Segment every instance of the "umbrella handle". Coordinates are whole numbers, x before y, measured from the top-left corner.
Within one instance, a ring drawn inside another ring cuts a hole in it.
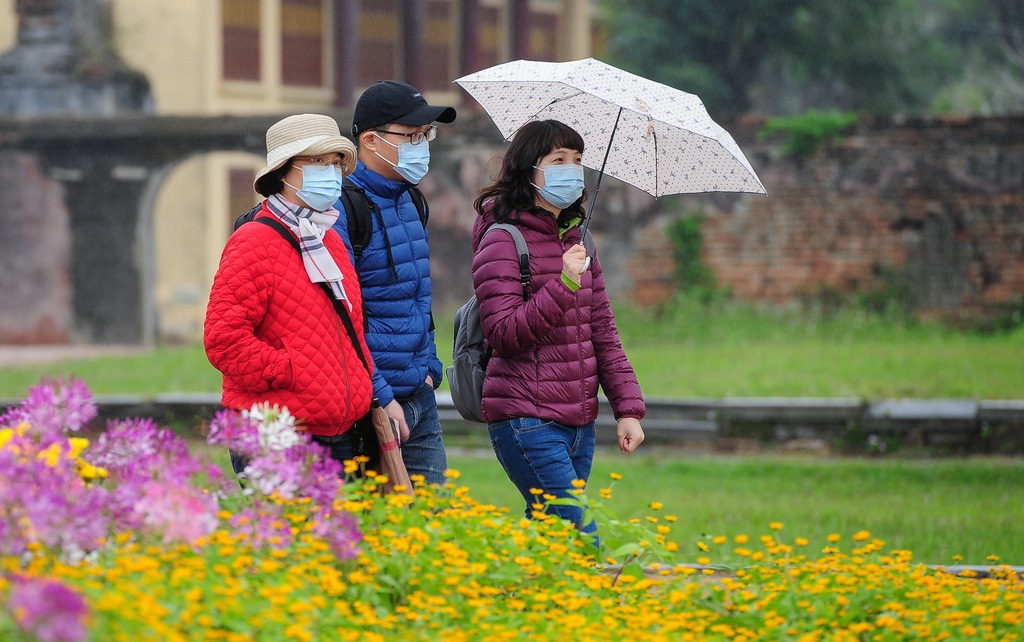
[[[591,264],[591,257],[588,255],[586,258],[584,265],[580,270],[580,274],[585,273],[589,268]],[[581,240],[580,245],[584,247],[584,244]]]

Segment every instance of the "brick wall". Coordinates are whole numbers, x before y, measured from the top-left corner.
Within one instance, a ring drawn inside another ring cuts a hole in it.
[[[703,256],[721,284],[730,286],[739,297],[783,303],[829,290],[845,294],[868,291],[892,284],[908,289],[911,304],[919,310],[944,314],[980,311],[1018,304],[1024,294],[1024,118],[862,123],[841,142],[824,146],[803,162],[781,157],[775,143],[751,143],[757,124],[747,123],[737,136],[768,191],[770,197],[748,196],[711,200],[689,197],[682,207],[705,212]]]

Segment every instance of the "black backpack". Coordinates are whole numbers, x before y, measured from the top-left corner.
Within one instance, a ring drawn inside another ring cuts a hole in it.
[[[354,264],[357,265],[364,249],[368,246],[372,238],[372,217],[378,209],[376,203],[360,188],[346,178],[343,182],[341,201],[348,219],[348,231],[354,254]],[[425,228],[429,217],[429,208],[423,194],[417,187],[413,186],[408,191],[422,223]],[[262,202],[236,218],[233,229],[236,230],[244,224],[253,220],[262,208]]]
[[[482,412],[483,385],[487,366],[493,350],[486,342],[480,319],[478,302],[475,295],[455,313],[452,365],[446,369],[453,404],[461,416],[467,421],[483,423]],[[518,258],[521,284],[524,302],[531,296],[531,282],[528,247],[522,234],[516,226],[511,224],[493,224],[484,232],[484,236],[494,230],[502,230],[509,234],[515,243]],[[595,249],[592,238],[587,230],[583,237],[588,256],[593,258]]]

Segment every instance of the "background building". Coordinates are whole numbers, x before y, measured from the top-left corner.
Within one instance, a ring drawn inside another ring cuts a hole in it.
[[[362,89],[380,78],[399,78],[418,86],[431,102],[462,105],[464,95],[450,82],[459,76],[511,59],[567,60],[591,56],[596,32],[592,0],[267,0],[108,0],[112,6],[114,49],[128,65],[148,77],[158,116],[282,114],[350,108]],[[153,214],[157,335],[165,339],[192,339],[200,333],[209,288],[232,221],[257,199],[250,185],[264,159],[243,153],[205,154],[177,166],[160,189]],[[0,0],[0,52],[10,50],[18,36],[14,0]],[[344,132],[351,123],[340,123]]]

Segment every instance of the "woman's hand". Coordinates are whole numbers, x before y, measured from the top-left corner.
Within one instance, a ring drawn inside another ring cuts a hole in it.
[[[644,433],[639,420],[634,418],[623,418],[618,421],[617,428],[617,434],[620,451],[624,454],[632,453],[644,440]]]
[[[586,248],[582,245],[576,244],[564,253],[562,258],[563,262],[562,274],[578,285],[581,285],[581,274],[586,270],[587,255]]]

